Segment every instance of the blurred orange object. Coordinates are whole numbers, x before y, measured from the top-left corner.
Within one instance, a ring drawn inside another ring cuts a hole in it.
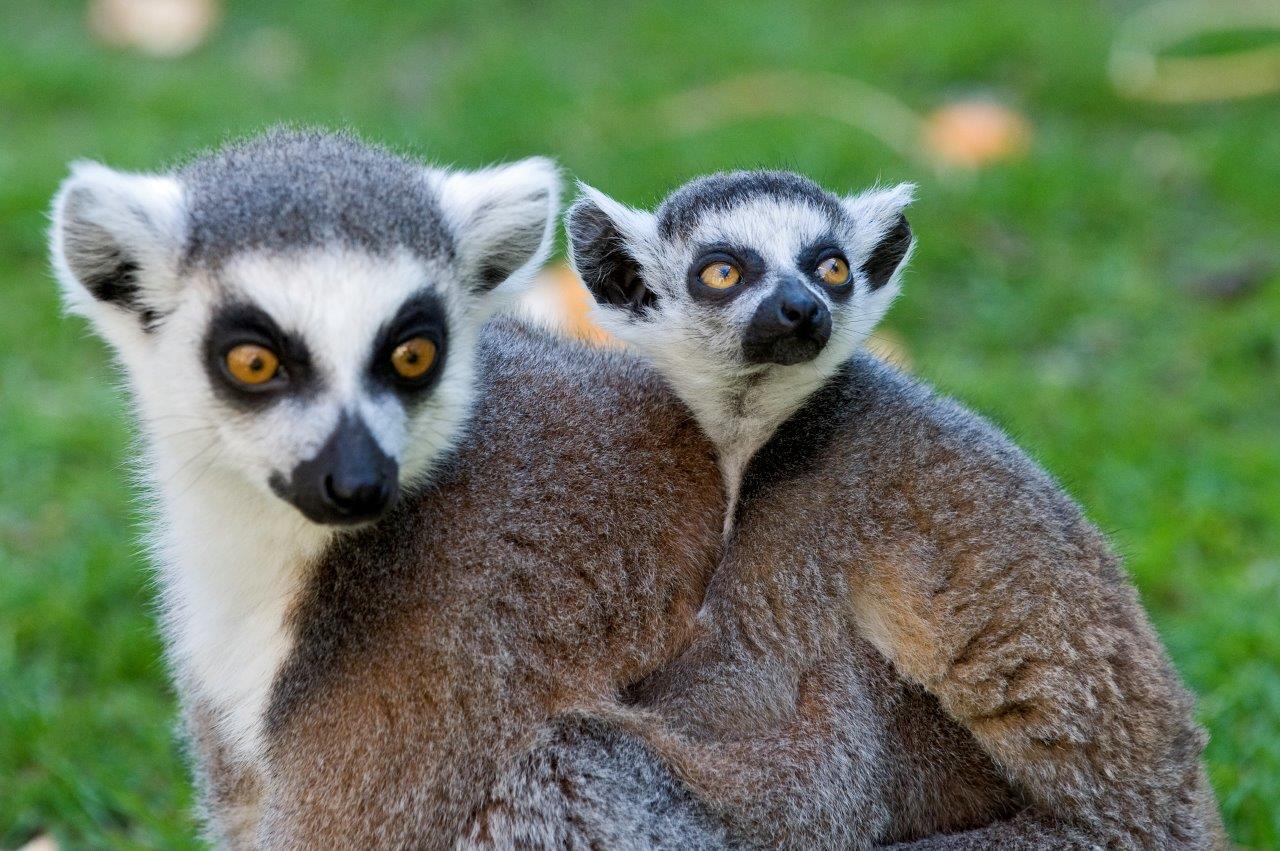
[[[992,162],[1010,159],[1024,152],[1028,148],[1032,133],[1030,123],[1019,113],[994,101],[975,99],[955,102],[941,107],[928,116],[924,124],[924,143],[934,157],[945,165],[967,168],[977,168]]]
[[[620,342],[591,321],[589,314],[593,303],[592,297],[573,270],[564,262],[543,269],[530,288],[521,298],[521,307],[526,315],[552,329],[595,345],[608,346],[621,346]]]
[[[88,9],[88,23],[91,33],[100,41],[114,47],[131,48],[155,57],[172,58],[187,54],[203,43],[220,18],[219,0],[91,0]]]

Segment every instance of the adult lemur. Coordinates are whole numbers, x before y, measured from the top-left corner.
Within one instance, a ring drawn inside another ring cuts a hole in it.
[[[556,211],[558,180],[552,165],[539,159],[472,173],[435,170],[342,135],[279,131],[205,155],[173,173],[142,177],[79,164],[56,197],[52,238],[54,263],[70,309],[87,316],[119,357],[136,405],[146,448],[141,466],[155,498],[151,537],[162,590],[166,643],[195,751],[212,835],[235,847],[448,847],[454,843],[649,844],[636,836],[666,836],[673,846],[722,842],[718,829],[671,779],[641,760],[639,745],[594,734],[589,724],[557,721],[558,714],[602,704],[670,658],[687,638],[719,546],[724,503],[712,449],[654,376],[627,356],[587,351],[502,324],[480,337],[478,327],[504,281],[523,278],[546,255]],[[594,805],[586,776],[634,789],[635,806]]]
[[[598,301],[603,325],[654,361],[716,444],[730,497],[728,552],[711,583],[693,647],[640,691],[640,700],[683,731],[673,734],[651,719],[622,719],[659,749],[698,793],[736,824],[739,836],[765,844],[856,845],[916,839],[929,848],[1209,847],[1222,841],[1219,817],[1200,762],[1204,736],[1192,721],[1192,705],[1107,542],[1053,482],[988,422],[855,350],[890,305],[913,238],[902,212],[912,193],[904,186],[842,199],[793,174],[758,172],[711,176],[682,187],[652,213],[628,208],[589,188],[566,216],[574,264]]]

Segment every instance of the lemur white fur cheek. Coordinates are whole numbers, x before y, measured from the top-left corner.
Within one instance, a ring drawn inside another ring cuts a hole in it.
[[[183,300],[151,332],[141,334],[129,350],[122,352],[143,428],[153,443],[162,445],[163,451],[157,452],[151,471],[160,485],[198,469],[196,459],[202,456],[212,463],[216,457],[217,427],[224,408],[214,400],[203,363],[203,336],[208,307],[208,294],[197,281],[192,281]]]
[[[430,475],[444,459],[463,427],[471,408],[473,397],[468,388],[474,387],[475,375],[473,354],[476,343],[476,336],[470,323],[460,323],[454,326],[442,374],[426,399],[410,406],[405,412],[405,446],[401,463],[401,481],[413,484]]]

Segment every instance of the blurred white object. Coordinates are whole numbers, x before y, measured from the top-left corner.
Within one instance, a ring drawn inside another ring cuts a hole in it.
[[[658,105],[658,124],[668,126],[675,135],[690,135],[742,118],[775,115],[821,116],[862,130],[907,159],[920,158],[921,117],[892,95],[858,79],[832,73],[788,71],[747,74],[682,92],[667,98]]]
[[[20,851],[58,851],[59,847],[58,843],[51,837],[47,835],[41,835],[32,839],[17,850]]]
[[[1280,41],[1228,53],[1199,56],[1163,56],[1159,53],[1197,36],[1231,31],[1280,29],[1280,4],[1271,0],[1165,0],[1140,9],[1123,23],[1110,54],[1109,73],[1116,90],[1131,98],[1170,103],[1192,103],[1251,97],[1280,91]]]
[[[690,135],[745,118],[779,115],[826,118],[865,132],[907,160],[947,177],[1018,156],[1028,148],[1033,126],[1023,115],[991,98],[973,97],[947,104],[925,117],[892,95],[858,79],[837,74],[783,71],[746,74],[678,93],[657,103],[655,123],[677,136]]]
[[[91,0],[88,9],[88,26],[93,35],[101,41],[114,47],[131,48],[154,57],[172,58],[188,54],[205,40],[220,19],[220,8],[217,0]]]

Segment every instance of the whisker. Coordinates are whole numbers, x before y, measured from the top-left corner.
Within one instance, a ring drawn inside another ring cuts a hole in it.
[[[199,451],[186,461],[176,470],[170,475],[164,484],[167,486],[174,483],[177,478],[187,469],[193,464],[204,456],[208,454],[210,450],[217,448],[220,451],[216,454],[221,454],[221,448],[215,443],[211,443]]]
[[[207,433],[215,431],[215,427],[211,425],[202,425],[160,434],[153,435],[158,439],[165,440],[196,433]]]
[[[204,467],[191,481],[184,489],[177,494],[175,498],[179,498],[184,495],[194,487],[213,467],[220,458],[224,447],[219,447],[218,452],[206,463]]]

